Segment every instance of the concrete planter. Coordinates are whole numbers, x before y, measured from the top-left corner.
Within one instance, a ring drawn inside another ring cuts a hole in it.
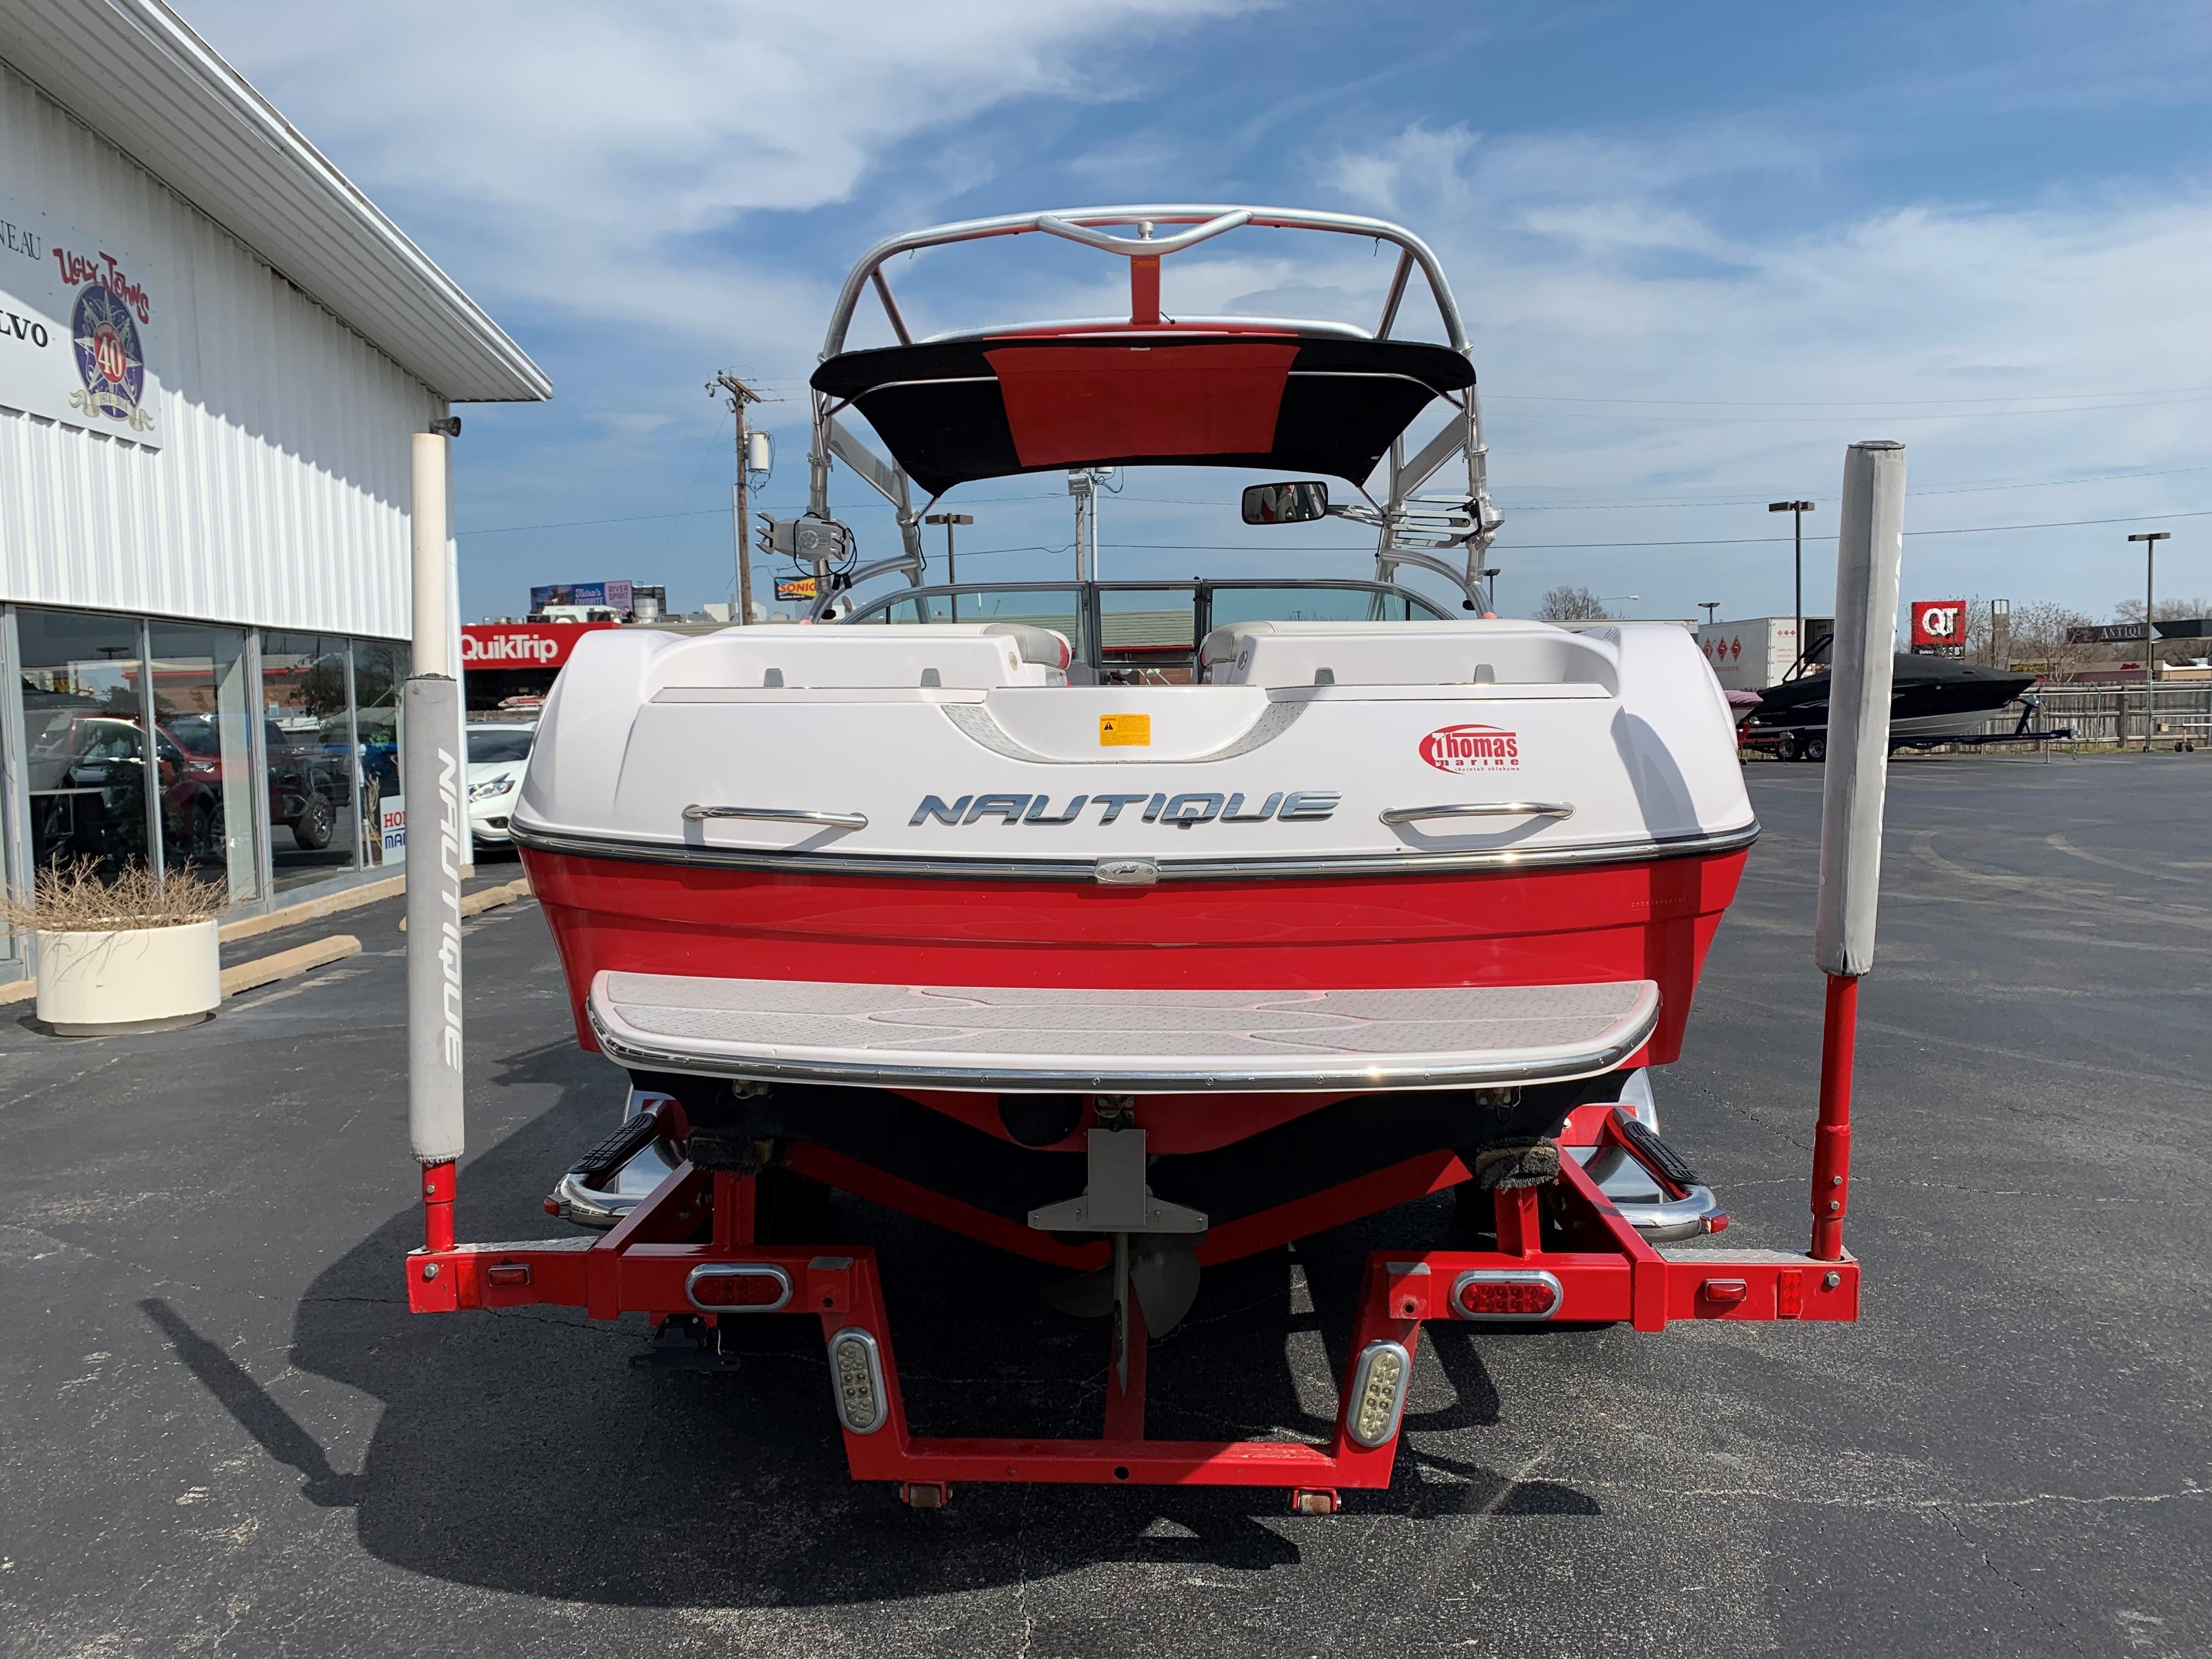
[[[82,1036],[162,1030],[195,1024],[210,1017],[221,1001],[217,924],[211,919],[185,925],[97,932],[38,932],[37,1017],[59,1035]]]

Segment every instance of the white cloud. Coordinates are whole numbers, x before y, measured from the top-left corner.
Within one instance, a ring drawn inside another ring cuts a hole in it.
[[[467,235],[467,281],[483,296],[619,313],[635,321],[678,330],[702,280],[728,282],[731,263],[694,244],[762,211],[807,210],[847,201],[887,154],[926,155],[930,136],[1014,100],[1100,98],[1113,55],[1250,4],[1251,0],[1089,0],[1079,7],[1012,0],[838,0],[838,3],[608,6],[593,0],[386,0],[376,5],[269,7],[260,0],[198,0],[191,21],[374,193],[394,195]],[[989,151],[968,142],[945,147],[920,173],[936,192],[970,189],[994,169]],[[774,268],[772,248],[746,266]]]
[[[2212,261],[2212,196],[2120,186],[2009,209],[1923,201],[1754,240],[1719,228],[1732,173],[1808,165],[1803,154],[1745,131],[1726,143],[1704,137],[1656,150],[1575,137],[1498,140],[1415,125],[1383,145],[1330,160],[1327,179],[1372,210],[1407,213],[1443,256],[1474,335],[1492,433],[1493,485],[1509,505],[1832,492],[1845,442],[1875,435],[1904,438],[1913,456],[1913,528],[2084,519],[2197,504],[2206,483],[2196,477],[1937,496],[1949,484],[2182,467],[2199,460],[2211,402],[2212,311],[2203,303],[2202,273]],[[1912,576],[1961,591],[2053,594],[2100,611],[2133,580],[2116,526],[1909,542]],[[1756,501],[1743,508],[1525,513],[1509,526],[1505,544],[1717,538],[1771,533]],[[1507,564],[1620,574],[1647,594],[1677,570],[1764,572],[1773,599],[1787,595],[1772,550],[1717,548],[1513,555]],[[1710,575],[1685,574],[1671,607],[1682,611]]]

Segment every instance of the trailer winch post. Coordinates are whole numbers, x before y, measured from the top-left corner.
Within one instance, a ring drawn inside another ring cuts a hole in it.
[[[1846,452],[1840,515],[1814,957],[1827,978],[1811,1200],[1814,1220],[1810,1255],[1820,1261],[1844,1260],[1843,1226],[1848,1206],[1850,1104],[1858,982],[1874,962],[1905,478],[1905,447],[1892,441],[1853,443]]]
[[[422,1170],[426,1249],[435,1252],[453,1249],[455,1167],[464,1148],[460,904],[462,862],[467,850],[460,686],[452,670],[448,554],[450,439],[443,431],[416,433],[412,448],[412,660],[402,702],[401,776],[409,822],[406,896],[408,944],[406,960],[409,1127],[411,1148]]]

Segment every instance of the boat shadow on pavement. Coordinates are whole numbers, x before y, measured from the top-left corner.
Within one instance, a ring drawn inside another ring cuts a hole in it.
[[[906,1510],[884,1485],[852,1482],[834,1418],[818,1323],[805,1317],[763,1318],[742,1328],[738,1365],[719,1372],[646,1366],[643,1321],[599,1323],[564,1308],[418,1317],[405,1309],[401,1259],[421,1237],[418,1212],[396,1215],[320,1273],[297,1306],[291,1364],[381,1401],[381,1417],[358,1474],[337,1469],[313,1436],[166,1301],[139,1304],[180,1361],[270,1458],[296,1469],[312,1503],[356,1509],[361,1542],[383,1561],[435,1577],[558,1601],[633,1606],[811,1604],[949,1592],[1029,1580],[1116,1559],[1254,1570],[1298,1565],[1295,1526],[1280,1489],[963,1486],[939,1513]],[[878,1246],[910,1423],[920,1434],[1096,1435],[1109,1378],[1105,1326],[1050,1312],[1037,1292],[1055,1274],[841,1194],[833,1209],[843,1238]],[[1328,1437],[1364,1253],[1449,1231],[1449,1197],[1210,1273],[1192,1315],[1152,1349],[1150,1432],[1164,1437]],[[1596,1500],[1565,1485],[1509,1478],[1451,1454],[1452,1434],[1498,1421],[1499,1399],[1471,1330],[1430,1325],[1391,1489],[1346,1494],[1346,1516],[1597,1516]],[[603,1121],[608,1097],[605,1065],[562,1044],[513,1056],[500,1079],[562,1085],[561,1101],[465,1166],[459,1206],[465,1237],[520,1239],[556,1233],[538,1203],[562,1162]]]

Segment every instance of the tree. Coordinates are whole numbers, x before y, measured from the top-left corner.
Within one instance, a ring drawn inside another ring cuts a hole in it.
[[[2094,624],[2091,617],[2056,602],[2038,602],[2011,607],[2008,656],[2011,663],[2038,665],[2046,680],[2065,684],[2098,659],[2102,648],[2099,645],[2076,642],[2069,637],[2072,630]]]
[[[1595,592],[1586,587],[1562,585],[1546,591],[1534,611],[1537,619],[1553,622],[1607,620],[1612,619]]]

